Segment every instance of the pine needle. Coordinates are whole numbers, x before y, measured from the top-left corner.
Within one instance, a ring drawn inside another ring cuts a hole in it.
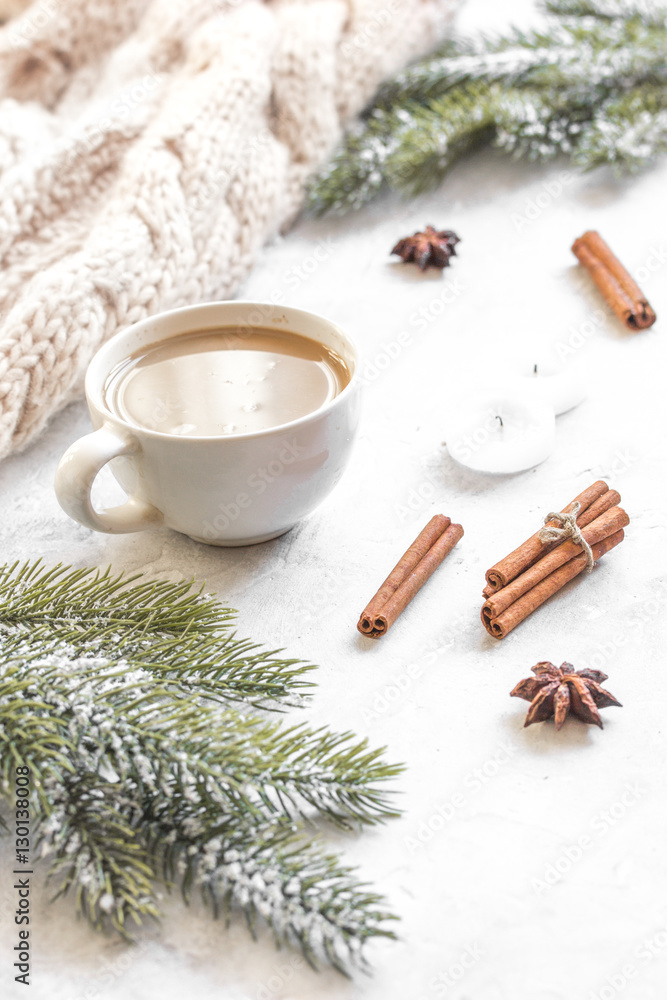
[[[547,160],[565,153],[583,170],[608,164],[618,172],[636,172],[667,151],[665,109],[667,102],[667,5],[649,0],[547,0],[545,26],[525,32],[513,28],[505,36],[455,40],[382,85],[375,98],[327,166],[315,180],[310,193],[310,207],[316,214],[342,213],[359,208],[388,187],[410,197],[438,186],[452,165],[476,147],[492,143],[504,151],[533,160]]]
[[[312,684],[303,677],[313,666],[266,651],[232,632],[234,614],[191,584],[176,584],[88,569],[46,568],[38,562],[0,567],[0,770],[3,794],[9,797],[16,766],[30,767],[33,830],[58,895],[73,894],[77,908],[97,929],[112,929],[128,939],[135,925],[159,917],[158,886],[178,886],[187,903],[197,890],[215,912],[240,909],[253,933],[262,920],[279,941],[297,944],[311,963],[324,961],[347,973],[354,963],[363,964],[363,943],[369,937],[392,936],[384,904],[339,859],[326,853],[307,829],[318,816],[347,829],[383,821],[397,814],[384,784],[402,771],[349,732],[282,724],[239,708],[299,705]]]

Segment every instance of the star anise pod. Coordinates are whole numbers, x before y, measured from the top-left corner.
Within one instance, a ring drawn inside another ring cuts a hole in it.
[[[536,677],[521,680],[509,694],[532,702],[523,727],[554,717],[556,727],[559,731],[570,712],[582,721],[604,728],[598,709],[622,704],[600,685],[607,679],[607,675],[600,671],[592,669],[575,670],[571,664],[564,662],[559,668],[549,662],[544,661],[531,668]]]
[[[416,232],[413,236],[400,239],[390,253],[400,255],[404,262],[414,262],[424,271],[429,265],[441,268],[449,266],[451,256],[456,255],[455,246],[461,239],[452,231],[446,230],[438,231],[428,224],[423,232]]]

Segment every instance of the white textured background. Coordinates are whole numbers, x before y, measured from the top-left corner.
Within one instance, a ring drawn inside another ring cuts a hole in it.
[[[362,428],[349,472],[327,503],[306,522],[278,541],[239,551],[207,548],[166,530],[125,537],[95,535],[67,520],[52,495],[53,470],[66,446],[90,427],[83,403],[64,411],[34,448],[2,465],[1,561],[43,556],[48,563],[101,564],[176,580],[195,575],[240,612],[240,632],[321,664],[310,721],[356,730],[409,766],[400,782],[403,819],[339,843],[401,915],[400,942],[374,948],[375,976],[347,982],[333,972],[312,973],[294,952],[276,952],[268,938],[253,945],[240,921],[227,930],[197,908],[187,912],[174,898],[161,929],[148,929],[135,949],[97,936],[74,918],[69,900],[49,906],[45,890],[35,897],[33,1000],[137,1000],[197,996],[198,1000],[433,1000],[659,1000],[664,1000],[667,971],[665,669],[659,626],[664,613],[665,354],[663,321],[643,335],[626,334],[615,320],[589,325],[600,300],[578,271],[568,246],[585,228],[598,228],[630,269],[647,268],[644,289],[659,314],[667,312],[664,206],[667,164],[622,183],[603,173],[557,182],[567,163],[538,169],[485,153],[457,167],[441,190],[411,205],[390,198],[349,220],[301,223],[287,238],[267,249],[242,294],[260,300],[282,289],[286,302],[328,315],[354,334],[372,365],[403,330],[412,341],[367,388]],[[590,369],[589,400],[558,420],[558,449],[542,467],[521,475],[492,479],[453,466],[442,444],[442,414],[449,392],[506,350],[573,338]],[[547,510],[562,505],[600,475],[620,490],[632,520],[625,543],[500,643],[488,638],[478,619],[485,569],[530,533]],[[356,633],[357,615],[390,566],[432,514],[441,511],[464,523],[465,538],[385,639],[375,644]],[[506,694],[542,658],[603,667],[625,708],[605,711],[603,732],[569,721],[559,735],[550,724],[521,729],[527,704]],[[455,229],[463,239],[452,269],[422,275],[387,258],[394,241],[427,223]],[[26,996],[12,984],[10,855],[0,855],[0,996]],[[530,16],[531,4],[470,0],[460,21],[465,28],[490,27]],[[434,319],[419,329],[413,318],[423,306]]]

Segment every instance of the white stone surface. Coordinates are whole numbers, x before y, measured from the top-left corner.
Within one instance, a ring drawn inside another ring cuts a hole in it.
[[[667,770],[664,731],[667,678],[659,629],[665,606],[665,322],[646,333],[630,335],[613,319],[585,326],[600,305],[596,292],[581,277],[568,247],[585,228],[598,228],[630,269],[651,268],[642,284],[659,315],[667,311],[664,221],[666,163],[633,180],[615,181],[605,172],[558,181],[567,164],[535,168],[485,153],[457,166],[441,190],[409,205],[390,198],[345,221],[305,221],[265,252],[242,295],[264,300],[280,289],[287,302],[326,314],[352,332],[375,367],[403,330],[411,340],[379,376],[367,382],[363,425],[349,471],[331,498],[310,519],[278,541],[239,551],[207,548],[164,529],[132,536],[98,536],[66,520],[50,486],[60,453],[89,426],[84,404],[74,404],[59,416],[36,446],[2,465],[1,561],[41,556],[49,563],[100,564],[175,580],[195,576],[239,611],[240,632],[320,664],[316,697],[303,718],[363,733],[408,769],[398,782],[403,818],[357,836],[332,838],[401,914],[400,941],[373,948],[374,975],[347,982],[333,972],[314,973],[292,952],[276,952],[267,936],[253,944],[240,920],[229,929],[172,899],[162,928],[147,929],[134,949],[96,935],[74,917],[71,900],[50,904],[42,887],[34,900],[34,1000],[170,1000],[191,995],[203,1000],[433,1000],[612,1000],[663,1000],[667,978],[667,924],[665,831]],[[558,449],[534,471],[510,477],[485,477],[457,468],[442,445],[441,417],[450,393],[510,347],[568,341],[577,331],[590,372],[588,401],[558,420]],[[602,475],[619,489],[632,520],[625,543],[604,559],[591,577],[572,584],[501,643],[488,638],[478,619],[485,570],[539,524],[542,515]],[[441,511],[464,523],[465,538],[387,636],[375,644],[356,633],[357,615],[390,566],[432,514]],[[526,703],[507,698],[512,686],[542,659],[601,666],[624,708],[604,711],[604,732],[569,721],[559,734],[550,723],[522,729]],[[394,240],[430,222],[461,234],[460,254],[450,271],[424,274],[387,258]],[[11,861],[6,845],[0,858],[1,996],[25,996],[12,982]],[[489,25],[490,3],[470,3],[465,26]],[[543,192],[544,207],[522,225],[518,218]],[[325,258],[305,277],[317,245],[326,247]],[[419,327],[414,318],[423,307],[433,318]],[[105,479],[99,497],[116,495]]]

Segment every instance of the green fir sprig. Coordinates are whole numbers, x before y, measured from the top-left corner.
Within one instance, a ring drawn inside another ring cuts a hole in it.
[[[470,150],[490,143],[511,154],[533,160],[547,160],[566,153],[580,169],[588,169],[606,164],[621,172],[636,172],[667,150],[667,6],[647,0],[547,0],[545,26],[526,32],[513,29],[505,37],[452,41],[383,85],[372,103],[312,187],[309,204],[316,213],[345,212],[365,204],[387,187],[412,197],[438,185],[451,166]]]
[[[370,937],[393,936],[383,901],[313,838],[312,821],[319,816],[344,828],[380,822],[396,813],[384,783],[401,771],[351,734],[269,721],[265,715],[240,710],[240,700],[265,708],[302,702],[308,665],[261,650],[232,633],[233,613],[191,586],[59,566],[52,570],[31,563],[0,568],[0,770],[4,795],[8,796],[16,766],[30,767],[36,848],[50,860],[50,876],[60,894],[74,892],[78,909],[99,929],[109,927],[128,937],[133,926],[159,914],[158,887],[179,886],[187,902],[197,890],[216,914],[242,910],[252,931],[263,920],[279,941],[297,944],[312,964],[325,959],[345,973],[353,962],[363,962],[362,944]]]

